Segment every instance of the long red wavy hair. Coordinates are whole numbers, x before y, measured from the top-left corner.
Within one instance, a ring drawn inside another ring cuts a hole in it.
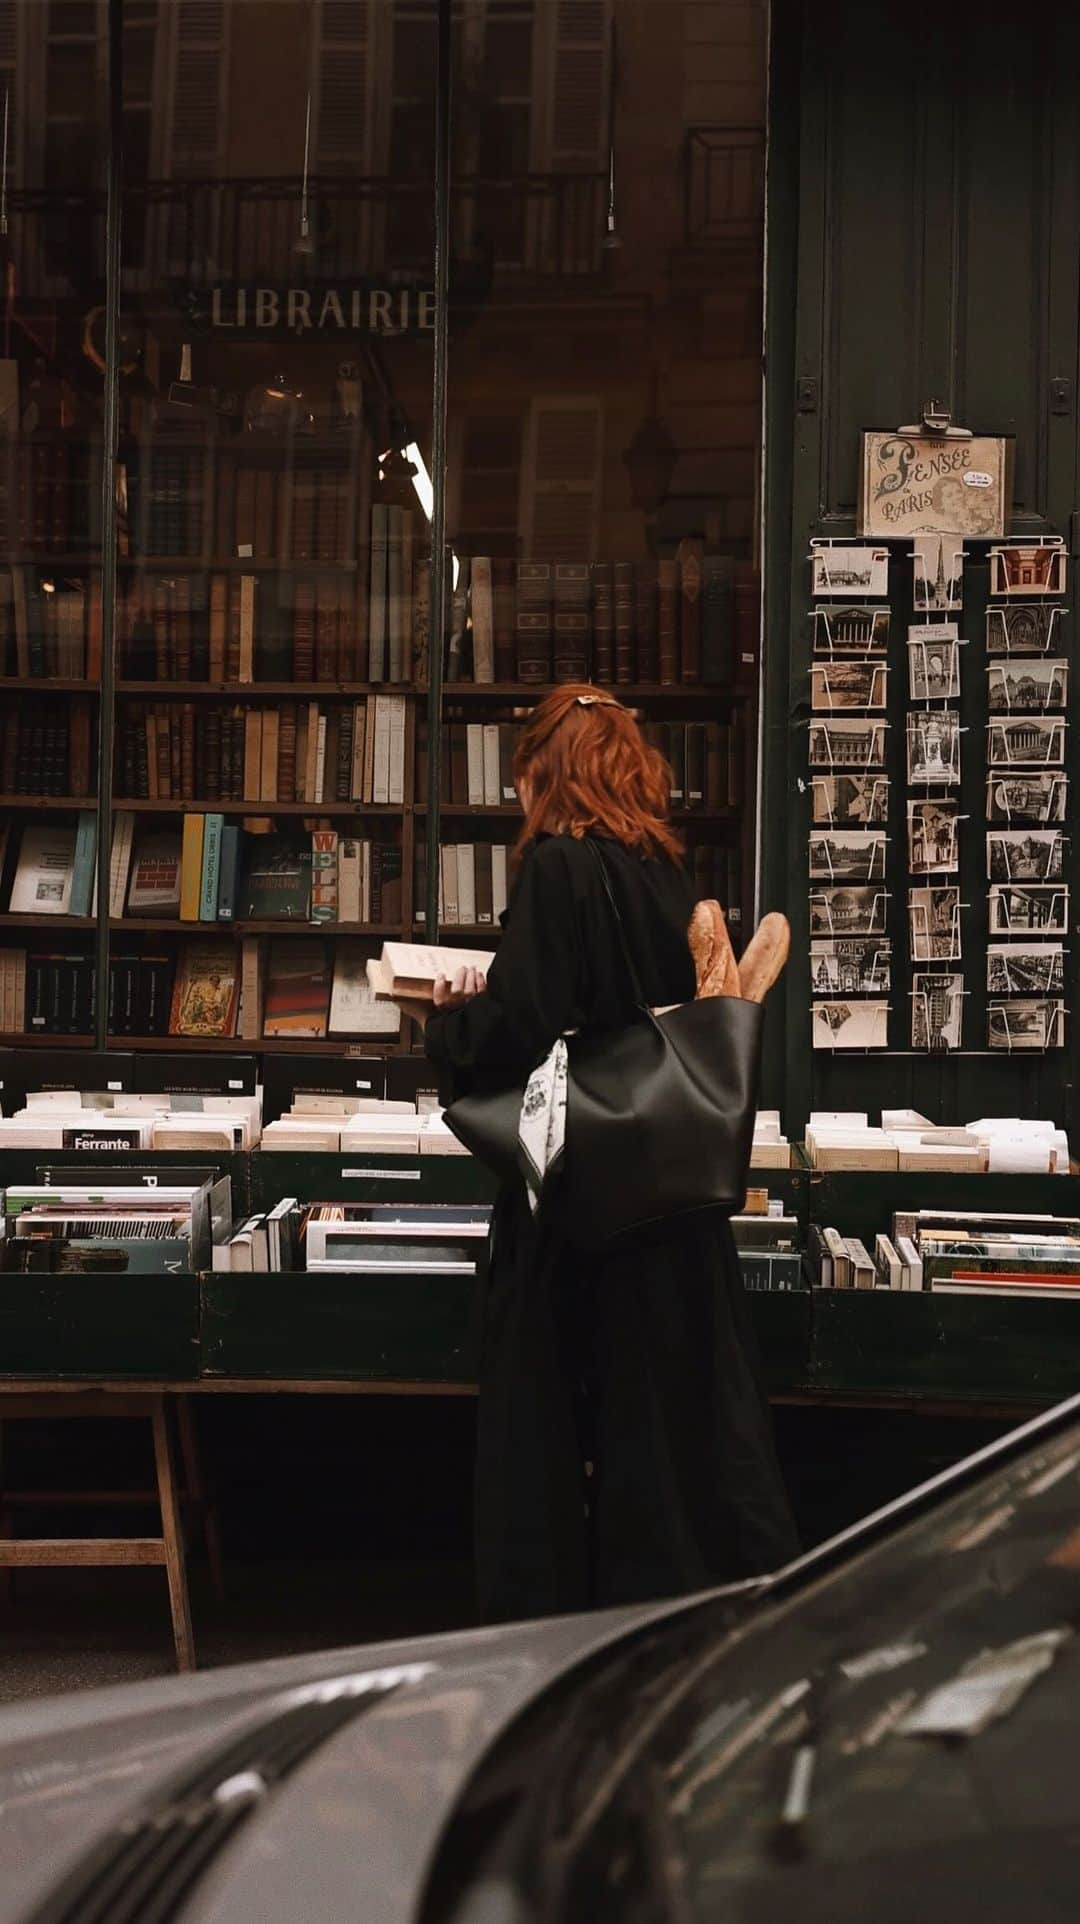
[[[541,701],[524,730],[514,757],[514,773],[526,815],[517,846],[518,857],[541,833],[564,833],[580,839],[592,829],[648,856],[665,855],[676,860],[682,853],[682,840],[669,821],[671,771],[663,756],[646,742],[633,715],[606,688],[567,683]]]

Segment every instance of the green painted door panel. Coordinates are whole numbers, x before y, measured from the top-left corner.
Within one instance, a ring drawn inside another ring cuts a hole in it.
[[[0,1377],[184,1380],[199,1374],[198,1283],[194,1275],[92,1274],[73,1275],[0,1275]]]

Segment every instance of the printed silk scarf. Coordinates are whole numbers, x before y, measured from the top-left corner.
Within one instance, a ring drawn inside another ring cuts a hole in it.
[[[531,1075],[525,1089],[519,1120],[519,1160],[526,1185],[530,1209],[534,1217],[540,1206],[545,1182],[557,1169],[564,1152],[567,1103],[567,1077],[568,1055],[566,1038],[560,1036],[544,1060]]]

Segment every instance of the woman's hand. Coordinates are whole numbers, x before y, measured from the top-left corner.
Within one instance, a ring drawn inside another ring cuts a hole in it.
[[[436,1010],[451,1010],[457,1008],[486,990],[486,976],[472,967],[457,969],[452,978],[448,979],[444,976],[439,976],[434,983],[434,1005]]]

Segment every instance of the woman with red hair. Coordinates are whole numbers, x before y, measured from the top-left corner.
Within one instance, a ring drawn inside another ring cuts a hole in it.
[[[776,1568],[797,1552],[797,1542],[775,1456],[729,1222],[714,1212],[669,1221],[616,1253],[584,1256],[560,1223],[555,1199],[542,1189],[539,1204],[523,1178],[503,1186],[497,1200],[482,1335],[475,1520],[480,1602],[488,1619],[522,1618],[668,1596]],[[471,972],[439,983],[425,1035],[427,1054],[446,1074],[449,1098],[470,1089],[520,1087],[570,1030],[620,1027],[632,1016],[634,997],[595,852],[600,852],[644,994],[652,1007],[692,1000],[697,984],[686,933],[694,898],[680,862],[681,842],[668,817],[669,770],[609,690],[571,684],[539,703],[516,751],[515,780],[525,817],[500,949],[486,982]]]

